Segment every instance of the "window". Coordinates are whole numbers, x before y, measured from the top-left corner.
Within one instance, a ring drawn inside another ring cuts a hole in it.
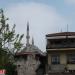
[[[70,64],[75,64],[75,54],[68,54],[67,57],[67,63]]]
[[[51,59],[51,63],[54,64],[60,64],[60,59],[59,55],[52,55]]]

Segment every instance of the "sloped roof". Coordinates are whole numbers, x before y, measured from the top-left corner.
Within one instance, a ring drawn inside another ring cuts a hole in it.
[[[39,54],[45,56],[45,52],[44,54],[37,46],[33,45],[29,45],[27,49],[27,45],[21,52],[16,53],[16,55],[22,55],[36,53],[34,54]]]
[[[75,36],[75,32],[59,32],[61,33],[57,33],[47,34],[46,37],[60,36]]]

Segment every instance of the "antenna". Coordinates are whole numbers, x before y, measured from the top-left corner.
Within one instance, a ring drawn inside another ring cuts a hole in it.
[[[67,40],[68,36],[67,34],[68,34],[67,32],[66,34],[66,38]],[[67,25],[67,31],[68,33],[68,24]]]
[[[67,33],[68,31],[68,23],[67,25]]]

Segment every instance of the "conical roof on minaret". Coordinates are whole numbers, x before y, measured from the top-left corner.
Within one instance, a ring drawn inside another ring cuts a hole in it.
[[[29,43],[30,36],[29,33],[29,22],[27,22],[27,29],[26,42],[26,48],[25,46],[23,50],[20,51],[22,52],[20,52],[16,55],[21,55],[34,53],[37,54],[44,55],[44,54],[38,47],[34,45],[34,39],[32,37],[32,44]]]

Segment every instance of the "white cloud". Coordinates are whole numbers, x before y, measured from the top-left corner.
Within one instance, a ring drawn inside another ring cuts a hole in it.
[[[75,0],[63,0],[68,4],[74,5],[75,4]]]
[[[30,35],[34,37],[35,41],[35,45],[37,45],[40,49],[44,51],[46,46],[45,37],[46,34],[49,33],[53,32],[57,32],[61,30],[61,28],[64,29],[67,24],[66,20],[60,15],[58,13],[54,8],[43,4],[35,3],[26,3],[28,4],[24,3],[20,3],[20,4],[13,5],[11,6],[7,9],[7,13],[6,13],[10,19],[10,22],[12,22],[16,24],[17,25],[16,30],[18,33],[25,33],[26,36],[26,24],[28,20],[30,24]],[[25,38],[24,41],[26,40]]]

